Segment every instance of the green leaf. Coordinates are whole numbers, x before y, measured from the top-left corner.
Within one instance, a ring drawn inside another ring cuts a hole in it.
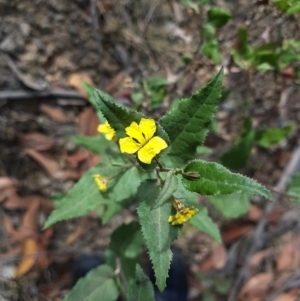
[[[113,201],[109,202],[104,205],[104,213],[103,211],[100,215],[98,212],[98,214],[101,219],[102,224],[105,225],[113,216],[119,212],[124,208],[130,203],[131,199],[129,198],[130,199],[126,199],[119,202],[115,202]]]
[[[274,144],[278,143],[285,139],[293,129],[294,127],[291,125],[281,128],[277,128],[279,129],[273,128],[268,128],[261,130],[257,131],[256,134],[255,138],[258,144],[263,147],[267,148]]]
[[[300,11],[300,3],[299,1],[294,3],[293,3],[286,12],[289,15],[296,14],[294,13],[299,13]]]
[[[244,122],[243,131],[242,135],[239,141],[232,147],[223,154],[222,154],[220,158],[220,162],[227,167],[231,169],[236,170],[245,167],[250,156],[252,148],[254,142],[255,134],[254,130],[252,130],[252,124],[251,120],[248,116]]]
[[[218,227],[212,220],[209,216],[208,213],[207,208],[203,207],[198,211],[200,212],[196,213],[188,223],[192,225],[200,231],[204,232],[208,234],[214,239],[218,242],[222,242],[220,232]]]
[[[186,189],[192,191],[197,192],[203,195],[222,195],[236,193],[246,193],[252,195],[259,195],[264,197],[270,200],[272,199],[270,191],[260,184],[253,180],[239,174],[232,173],[227,169],[221,165],[216,163],[199,160],[194,160],[187,164],[185,168],[184,167],[184,172],[196,172],[200,174],[200,178],[192,180],[188,178],[183,177],[182,181]]]
[[[139,183],[139,174],[136,167],[122,164],[116,166],[111,163],[100,163],[91,169],[77,182],[63,199],[58,203],[58,207],[54,210],[48,218],[45,224],[45,228],[59,221],[84,215],[90,211],[95,209],[99,206],[109,202],[118,202],[128,198],[135,193]],[[94,181],[93,175],[99,174],[103,177],[107,177],[111,179],[108,184],[108,189],[106,193],[101,193]]]
[[[173,161],[176,165],[179,161],[182,164],[188,160],[194,158],[197,147],[204,142],[207,131],[207,129],[213,118],[219,103],[219,99],[221,91],[223,74],[223,69],[221,69],[219,73],[203,88],[192,95],[189,99],[181,100],[177,108],[170,111],[158,121],[169,135],[171,142],[171,149],[169,153],[166,157],[166,161]]]
[[[209,199],[216,209],[221,213],[223,217],[228,218],[236,218],[247,213],[249,209],[250,203],[249,196],[245,194],[230,194],[232,195],[211,196]]]
[[[221,8],[217,7],[212,7],[207,13],[208,22],[212,24],[216,27],[219,28],[225,25],[232,17],[232,15],[227,11]]]
[[[293,201],[297,203],[300,203],[300,173],[298,173],[294,175],[290,178],[290,180],[287,192],[291,197],[291,201]]]
[[[191,0],[180,0],[181,4],[182,4],[187,7],[195,11],[195,12],[199,12],[198,11],[199,4],[196,3]]]
[[[172,212],[172,202],[165,202],[160,206],[154,207],[160,191],[159,185],[153,180],[147,180],[142,182],[138,189],[137,198],[139,202],[139,205],[137,210],[144,238],[149,251],[150,258],[153,265],[156,278],[156,284],[161,291],[165,288],[172,255],[170,248],[170,245],[173,240],[177,238],[181,227],[174,227],[169,224],[168,219]]]
[[[98,106],[97,106],[95,97],[94,92],[96,88],[93,86],[85,82],[82,82],[83,86],[85,91],[88,96],[89,100],[96,111],[97,115],[97,116],[102,123],[106,122],[105,121],[105,120],[103,117],[103,116],[99,110]],[[102,93],[106,98],[107,99],[111,101],[114,101],[114,99],[108,94],[102,91]]]
[[[166,178],[164,185],[158,196],[156,200],[155,206],[160,206],[166,201],[170,199],[173,194],[176,190],[178,185],[178,181],[177,177],[173,174],[173,170],[172,170],[168,172]]]
[[[122,254],[126,257],[130,258],[134,258],[141,254],[143,250],[144,244],[144,240],[142,234],[140,230],[140,226],[138,222],[134,221],[129,224],[124,224],[118,227],[111,235],[111,240],[109,248],[116,252],[116,254],[120,255]]]
[[[114,301],[118,299],[119,294],[117,286],[114,280],[114,272],[110,266],[106,265],[102,265],[90,271],[85,277],[80,279],[76,284],[72,290],[65,296],[64,301],[100,301]]]
[[[220,53],[219,44],[217,40],[218,39],[211,38],[204,42],[201,47],[201,51],[208,57],[214,60],[217,64],[221,61],[221,57]]]
[[[86,136],[74,136],[72,137],[72,141],[77,144],[97,154],[102,155],[104,154],[108,147],[112,147],[116,144],[112,141],[109,141],[105,139],[104,135],[98,135],[90,137]]]
[[[215,37],[216,29],[213,25],[209,23],[205,23],[202,28],[201,31],[202,34],[207,38],[211,39]]]
[[[145,274],[142,269],[139,265],[136,265],[135,283],[130,283],[127,299],[129,301],[155,301],[154,292],[154,290],[152,284],[149,279]]]

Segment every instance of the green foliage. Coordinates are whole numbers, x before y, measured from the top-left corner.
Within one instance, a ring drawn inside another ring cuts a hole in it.
[[[208,213],[207,208],[202,207],[199,211],[189,222],[191,224],[200,231],[204,232],[208,234],[214,239],[218,242],[221,242],[221,237],[219,229],[217,226],[208,215]]]
[[[173,171],[169,171],[167,174],[166,179],[162,188],[156,200],[155,206],[161,206],[164,202],[169,200],[177,189],[178,184],[178,180]]]
[[[99,155],[103,155],[110,146],[111,149],[112,145],[109,141],[105,139],[104,135],[98,135],[96,136],[91,136],[93,137],[85,136],[73,136],[72,138],[73,142],[95,153]]]
[[[184,173],[191,172],[196,172],[200,174],[200,178],[191,180],[191,179],[184,176],[182,180],[185,188],[191,191],[199,193],[203,195],[219,195],[237,193],[243,193],[262,196],[270,200],[272,199],[270,192],[263,186],[259,184],[253,180],[239,174],[232,173],[220,164],[198,160],[194,160],[188,163],[184,169]]]
[[[108,265],[102,265],[92,270],[83,278],[79,279],[74,288],[65,296],[64,301],[83,301],[81,300],[90,301],[98,301],[100,296],[102,301],[114,301],[118,299],[119,293],[114,277],[115,277],[114,272]]]
[[[300,12],[300,1],[298,0],[272,0],[277,6],[280,10],[289,15],[295,14]]]
[[[155,78],[150,78],[146,80],[148,81],[142,82],[141,82],[139,87],[135,88],[133,92],[131,97],[137,108],[139,108],[143,102],[147,102],[149,107],[149,109],[154,109],[160,106],[168,92],[167,87],[169,83],[166,79],[157,77]]]
[[[236,46],[231,52],[234,62],[240,67],[244,69],[254,68],[258,70],[263,72],[271,70],[275,71],[280,72],[286,68],[292,66],[295,62],[294,70],[297,75],[297,68],[296,64],[300,59],[300,48],[299,46],[300,42],[298,42],[293,39],[286,40],[268,43],[258,47],[254,47],[249,44],[248,39],[248,35],[247,31],[245,27],[240,27],[238,31],[237,41]]]
[[[288,189],[287,191],[288,193],[291,197],[291,201],[293,201],[297,203],[300,203],[300,173],[298,173],[294,175],[290,178]]]
[[[232,17],[232,15],[227,11],[221,8],[217,7],[213,7],[207,12],[207,16],[208,22],[217,28],[223,27]]]
[[[180,227],[174,227],[169,224],[168,219],[172,211],[172,202],[165,202],[160,206],[155,206],[160,192],[160,187],[155,180],[147,180],[142,182],[138,189],[137,196],[139,202],[138,211],[139,220],[142,228],[142,232],[148,248],[151,261],[152,262],[156,278],[156,283],[161,292],[165,287],[171,260],[172,254],[170,247],[171,242],[176,239],[180,231]]]
[[[56,208],[48,218],[45,227],[65,219],[81,216],[92,210],[97,210],[99,218],[105,223],[114,215],[130,204],[137,205],[137,221],[122,225],[113,231],[109,248],[105,251],[107,264],[92,271],[74,287],[64,300],[116,300],[120,289],[123,296],[127,296],[129,300],[154,300],[154,294],[152,285],[139,266],[140,255],[146,246],[155,274],[157,287],[161,290],[165,288],[172,257],[171,244],[179,235],[183,224],[187,222],[220,242],[221,238],[218,227],[209,216],[207,208],[199,207],[197,193],[210,196],[223,195],[222,199],[212,196],[212,203],[226,217],[234,217],[244,212],[249,201],[246,195],[256,194],[271,199],[270,192],[261,185],[252,180],[241,175],[232,173],[220,164],[196,160],[195,156],[207,153],[209,149],[202,146],[208,130],[216,128],[214,121],[214,114],[220,102],[222,91],[223,70],[219,71],[207,85],[187,99],[182,100],[156,122],[156,136],[162,138],[169,145],[166,149],[156,155],[155,143],[159,144],[159,138],[149,140],[147,135],[152,137],[154,129],[153,122],[145,122],[145,128],[133,127],[129,128],[137,138],[142,134],[144,139],[135,138],[122,140],[123,146],[128,144],[129,153],[136,153],[135,148],[152,158],[142,163],[135,156],[122,154],[118,145],[118,139],[128,136],[125,129],[134,121],[139,124],[142,118],[148,118],[134,109],[125,108],[118,104],[108,95],[85,84],[85,88],[102,122],[106,119],[117,135],[110,141],[105,140],[104,136],[88,137],[77,136],[73,138],[74,142],[100,155],[103,161],[89,170],[72,188],[67,194],[63,195],[55,202]],[[154,78],[145,82],[140,95],[136,94],[136,105],[145,97],[151,107],[158,105],[166,95],[168,82],[164,79]],[[215,38],[216,28],[228,21],[229,15],[219,9],[214,9],[209,12],[210,23],[204,29],[207,40]],[[235,146],[234,154],[249,151],[254,136],[250,119],[246,119],[241,139]],[[238,199],[233,193],[240,193],[242,199]]]
[[[90,211],[95,209],[100,205],[109,203],[112,198],[114,201],[119,202],[130,197],[136,190],[139,184],[139,181],[131,181],[131,177],[141,178],[137,169],[135,166],[126,164],[119,164],[115,166],[110,163],[100,163],[91,169],[81,178],[79,182],[75,184],[66,196],[59,202],[57,207],[51,214],[45,224],[45,228],[59,221],[84,215]],[[107,193],[101,193],[94,181],[93,175],[97,174],[112,179],[108,185],[108,189]]]
[[[203,43],[201,47],[201,51],[208,57],[214,60],[216,64],[217,63],[220,63],[221,59],[220,51],[219,48],[219,44],[216,38],[211,38],[209,39],[208,39]]]
[[[222,85],[223,73],[223,69],[221,69],[219,73],[203,88],[195,93],[188,99],[183,100],[179,103],[178,107],[169,112],[159,120],[159,122],[165,130],[169,136],[171,141],[171,149],[166,159],[181,164],[194,157],[197,147],[203,143],[207,132],[207,128],[210,123],[217,108]]]
[[[139,265],[136,265],[136,269],[135,280],[131,285],[128,292],[127,300],[134,301],[155,301],[154,292],[152,284],[149,279],[145,274],[142,269]]]
[[[144,241],[142,235],[138,222],[132,222],[126,225],[124,224],[119,227],[113,232],[111,236],[111,240],[109,248],[119,255],[123,254],[126,257],[130,258],[134,258],[141,254],[143,250],[144,245]]]
[[[249,158],[253,144],[255,136],[255,132],[252,128],[252,123],[251,118],[247,117],[244,122],[243,131],[241,137],[235,144],[235,145],[225,152],[220,158],[220,162],[225,166],[233,170],[236,170],[245,167]]]
[[[286,126],[282,128],[267,128],[256,132],[255,139],[260,146],[267,148],[274,144],[278,143],[285,139],[293,129],[294,128],[291,124],[290,126]]]
[[[214,206],[221,214],[224,218],[236,218],[247,213],[249,209],[250,203],[249,196],[246,194],[230,194],[232,195],[210,196],[209,199],[210,201]]]

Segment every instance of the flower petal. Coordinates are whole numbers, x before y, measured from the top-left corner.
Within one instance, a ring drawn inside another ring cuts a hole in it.
[[[141,145],[140,143],[135,142],[132,138],[128,137],[127,137],[119,140],[120,149],[122,153],[125,153],[132,154],[136,152],[140,149]]]
[[[98,128],[97,127],[98,132],[106,134],[105,137],[107,140],[111,140],[114,137],[115,133],[114,129],[110,126],[108,122],[106,120],[106,123],[102,124],[99,125]]]
[[[144,146],[138,151],[138,157],[140,161],[147,164],[151,164],[152,159],[159,153],[168,146],[166,142],[161,138],[157,136],[155,136]]]
[[[155,120],[153,119],[148,119],[142,118],[139,124],[141,130],[144,135],[144,136],[146,140],[147,141],[151,139],[156,131],[156,127]]]
[[[125,128],[126,134],[130,137],[135,139],[135,140],[143,145],[146,141],[146,140],[143,135],[142,132],[141,128],[136,122],[132,122],[129,127],[127,127]]]

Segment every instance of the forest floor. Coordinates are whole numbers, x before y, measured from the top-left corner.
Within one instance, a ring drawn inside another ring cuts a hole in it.
[[[216,64],[198,51],[202,41],[199,32],[199,25],[205,17],[205,6],[197,13],[174,1],[96,1],[97,23],[91,15],[90,1],[28,0],[0,1],[0,113],[0,300],[61,300],[71,286],[71,268],[75,257],[84,252],[103,252],[108,245],[111,232],[119,225],[135,219],[133,212],[125,210],[103,226],[93,211],[85,217],[58,223],[42,232],[42,226],[55,204],[50,200],[56,195],[67,192],[86,170],[101,160],[98,156],[82,149],[72,142],[71,137],[78,134],[92,136],[97,134],[98,119],[87,99],[80,82],[84,80],[109,93],[119,102],[132,106],[131,89],[150,77],[164,77],[169,81],[168,93],[160,107],[150,112],[148,103],[142,106],[143,111],[156,117],[166,110],[177,96],[186,97],[206,83],[221,67],[225,66],[224,89],[231,92],[216,114],[217,132],[210,131],[205,144],[212,151],[203,158],[214,161],[240,137],[245,117],[250,114],[254,129],[275,128],[293,124],[295,128],[284,141],[268,148],[254,147],[248,163],[240,172],[267,186],[276,200],[271,208],[261,199],[253,199],[247,212],[238,218],[224,219],[205,198],[199,196],[199,202],[207,206],[211,216],[220,226],[223,243],[216,243],[207,235],[188,227],[184,228],[183,234],[174,244],[188,261],[190,268],[190,300],[249,300],[253,301],[274,300],[280,301],[299,300],[299,272],[300,262],[298,206],[290,201],[285,192],[288,182],[287,166],[295,159],[294,172],[300,171],[300,164],[296,159],[299,144],[300,96],[297,79],[272,72],[245,71],[231,64],[230,51],[236,40],[238,26],[247,26],[250,41],[255,47],[278,37],[300,39],[299,19],[280,13],[271,1],[212,1],[231,12],[234,18],[217,32],[221,48],[222,63]],[[190,57],[193,62],[187,66],[184,62],[183,57]],[[29,255],[40,254],[36,258]]]

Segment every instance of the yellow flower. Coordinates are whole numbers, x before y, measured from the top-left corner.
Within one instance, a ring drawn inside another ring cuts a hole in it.
[[[153,136],[156,131],[156,125],[154,119],[148,119],[142,118],[139,124],[132,122],[129,127],[125,127],[126,134],[130,137],[123,138],[119,140],[120,145],[120,149],[122,153],[133,154],[137,152],[138,158],[142,163],[150,164],[153,158],[158,154],[164,149],[168,147],[167,143],[159,136]]]
[[[94,181],[95,181],[98,187],[101,192],[106,192],[107,188],[107,183],[109,182],[109,178],[103,177],[102,178],[100,174],[96,174],[92,177],[94,177]]]
[[[105,124],[100,124],[97,129],[98,131],[99,132],[105,134],[105,138],[108,140],[111,140],[115,135],[115,130],[111,127],[107,121],[106,122]]]
[[[175,208],[177,212],[175,215],[173,215],[169,216],[168,222],[172,224],[170,225],[180,225],[190,220],[190,219],[200,210],[192,206],[185,208],[183,204],[178,200],[174,199],[173,201],[173,205]]]

